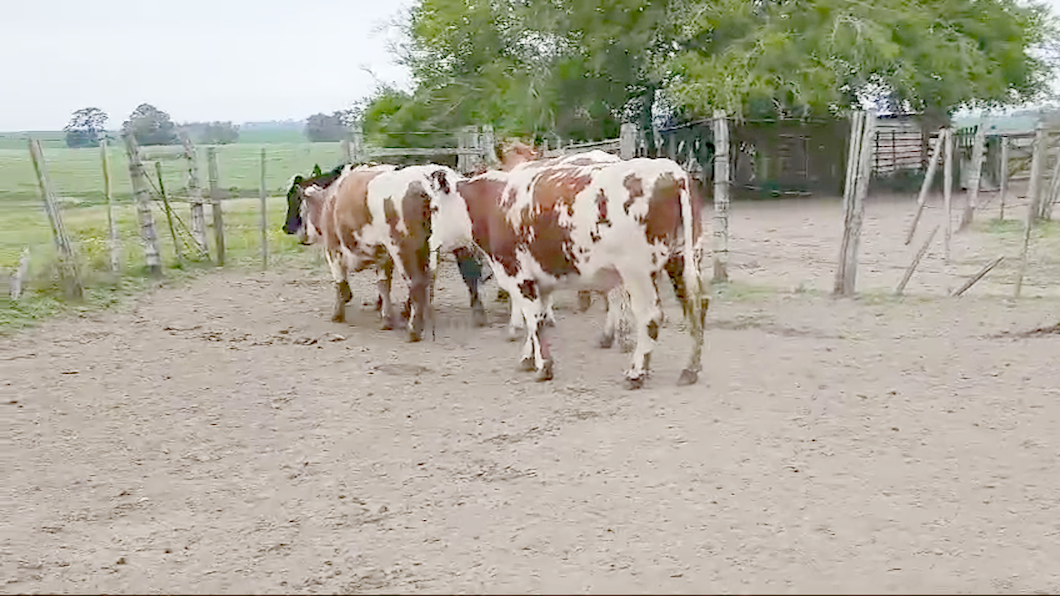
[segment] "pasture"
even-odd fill
[[[1060,432],[1060,333],[1056,333],[1057,226],[1036,228],[1022,300],[1009,300],[1016,259],[1010,257],[959,300],[944,296],[997,254],[1016,255],[1025,202],[1010,204],[1012,222],[992,223],[989,204],[969,231],[954,236],[952,263],[945,263],[937,240],[901,300],[889,296],[918,245],[901,243],[914,206],[910,197],[871,197],[867,202],[857,300],[829,299],[842,227],[842,208],[835,198],[732,203],[730,285],[717,290],[709,312],[704,371],[697,386],[674,386],[688,346],[670,288],[663,289],[665,316],[652,377],[641,392],[623,389],[627,355],[594,347],[603,307],[577,315],[572,291],[557,295],[556,380],[542,385],[515,371],[519,345],[504,340],[505,306],[494,302],[494,282],[485,287],[490,328],[470,329],[466,292],[450,260],[440,270],[436,339],[408,345],[402,332],[377,329],[372,274],[355,275],[346,324],[328,322],[333,289],[319,257],[296,248],[265,273],[233,268],[145,294],[108,310],[55,320],[0,341],[0,389],[7,427],[0,571],[7,592],[703,592],[1020,592],[1060,591],[1060,478],[1055,473]],[[933,196],[921,227],[931,229],[940,219],[939,199]]]

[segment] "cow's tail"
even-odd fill
[[[688,364],[681,374],[679,384],[684,385],[695,383],[702,368],[702,351],[704,331],[704,289],[700,271],[698,239],[695,234],[696,226],[695,218],[697,210],[693,204],[695,197],[692,191],[693,178],[682,170],[682,176],[684,183],[680,196],[683,232],[683,272],[686,302],[685,309],[693,341],[693,348]]]

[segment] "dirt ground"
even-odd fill
[[[733,205],[733,274],[739,283],[711,305],[704,372],[697,386],[674,385],[689,348],[673,297],[665,293],[666,321],[646,389],[628,392],[621,381],[627,355],[593,347],[603,316],[601,305],[577,315],[572,291],[557,296],[556,380],[542,385],[515,371],[519,345],[503,340],[506,307],[493,301],[495,285],[486,286],[492,327],[472,329],[464,291],[450,262],[439,287],[437,339],[409,345],[398,331],[380,331],[371,308],[371,274],[356,278],[346,325],[327,321],[332,293],[324,267],[310,259],[265,273],[224,272],[153,292],[121,310],[60,320],[0,342],[1,463],[0,579],[3,592],[278,593],[371,592],[782,592],[925,593],[1060,592],[1060,366],[1060,333],[1018,334],[1060,321],[1055,299],[1005,300],[1004,276],[989,277],[960,300],[941,298],[834,300],[813,290],[829,289],[838,242],[838,206],[817,200]],[[869,205],[863,286],[890,290],[914,249],[894,240],[909,216],[909,206],[881,200]],[[955,240],[955,264],[948,266],[933,252],[909,292],[939,295],[996,248],[990,235],[972,233]],[[1050,263],[1035,263],[1038,293],[1047,292]]]

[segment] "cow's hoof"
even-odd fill
[[[631,390],[641,389],[644,385],[647,375],[645,374],[641,376],[634,378],[627,378],[627,388]]]
[[[579,312],[584,312],[588,310],[591,306],[592,302],[592,294],[589,292],[579,292],[578,296]]]
[[[535,376],[535,381],[540,382],[548,381],[553,379],[553,361],[550,359],[546,359],[543,366],[540,370],[538,370]]]
[[[536,370],[536,366],[535,362],[533,358],[523,358],[517,366],[517,371],[522,372],[532,372]]]
[[[613,346],[614,338],[614,334],[601,334],[598,339],[598,346],[602,349],[609,349]]]
[[[474,325],[477,327],[483,327],[487,326],[488,322],[486,314],[484,310],[480,307],[473,310],[472,317]]]
[[[335,311],[331,317],[331,321],[337,323],[345,323],[345,311]]]
[[[691,385],[696,383],[698,379],[698,372],[693,370],[688,369],[684,369],[681,374],[678,381],[678,386],[684,386]]]
[[[507,341],[512,342],[517,341],[520,337],[522,335],[521,330],[509,327],[506,333],[506,337]]]
[[[422,340],[422,332],[416,330],[410,329],[408,333],[408,343],[414,343],[418,342]]]

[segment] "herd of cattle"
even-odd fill
[[[487,318],[478,292],[485,262],[510,300],[509,338],[525,334],[520,369],[535,372],[539,381],[553,377],[553,362],[545,327],[555,326],[551,295],[557,288],[576,288],[586,309],[590,290],[606,293],[608,307],[601,347],[610,347],[619,319],[618,299],[628,297],[636,334],[636,346],[626,378],[631,388],[643,386],[663,316],[657,284],[664,271],[669,278],[689,324],[692,350],[678,384],[695,384],[701,370],[704,316],[709,302],[700,271],[704,234],[701,222],[701,204],[693,179],[673,160],[641,158],[626,160],[598,151],[545,160],[522,143],[510,143],[500,149],[500,167],[466,177],[443,165],[345,165],[309,178],[294,176],[288,192],[288,210],[284,230],[307,245],[321,245],[337,290],[332,320],[343,321],[346,303],[352,298],[347,275],[372,267],[377,273],[378,305],[385,330],[406,325],[409,341],[421,340],[429,311],[440,251],[452,252],[468,290],[475,325],[484,325]],[[408,284],[409,296],[402,314],[395,313],[389,294],[395,265]]]

